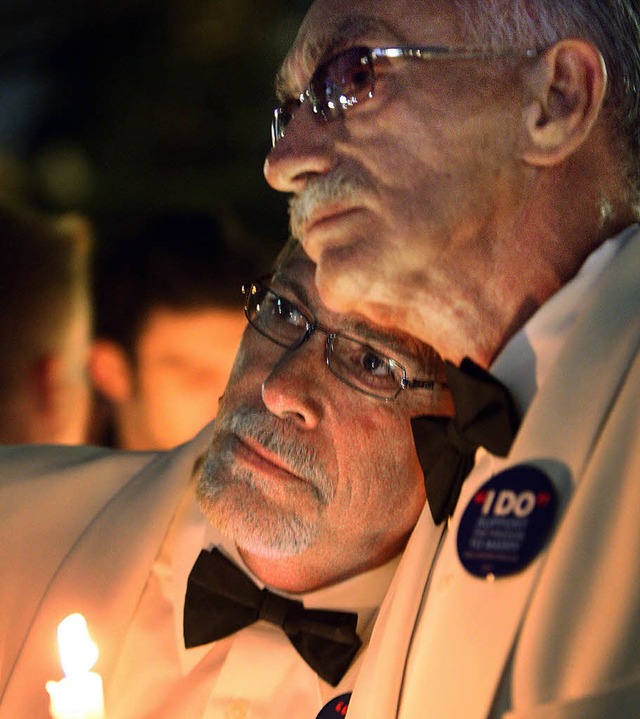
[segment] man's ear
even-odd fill
[[[92,342],[89,363],[92,385],[109,400],[116,403],[126,401],[131,398],[133,385],[132,369],[128,358],[122,347],[116,343],[108,340],[99,339]]]
[[[572,38],[562,40],[547,48],[533,64],[525,79],[529,94],[524,110],[525,134],[522,157],[525,162],[538,166],[551,166],[561,163],[577,149],[589,135],[600,113],[606,89],[607,79],[606,68],[601,54],[595,46],[585,40]]]

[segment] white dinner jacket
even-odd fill
[[[427,508],[414,531],[381,611],[354,692],[348,719],[483,719],[501,717],[512,719],[628,719],[640,716],[640,354],[640,233],[636,233],[620,251],[592,293],[556,362],[527,412],[509,457],[499,468],[528,463],[539,466],[553,482],[566,506],[548,548],[523,572],[491,582],[466,573],[454,549],[460,518],[470,498],[472,489],[465,487],[447,532],[434,527]],[[428,612],[421,611],[426,586],[429,593]]]
[[[0,719],[31,719],[48,717],[48,696],[44,689],[46,681],[62,677],[56,642],[56,626],[71,611],[84,613],[101,654],[94,669],[107,678],[176,508],[192,477],[194,464],[208,446],[212,424],[188,443],[170,452],[123,453],[95,447],[28,447],[0,448],[0,576],[20,577],[12,582],[0,581]],[[57,520],[64,513],[65,522]]]

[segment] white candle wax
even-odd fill
[[[50,712],[52,719],[104,719],[103,689],[101,676],[94,672],[86,672],[78,675],[65,677],[58,682],[50,681],[46,683],[46,688],[50,695]]]
[[[104,707],[102,679],[97,673],[90,671],[98,656],[97,646],[90,639],[86,622],[81,614],[72,614],[63,620],[58,627],[58,643],[62,666],[66,676],[60,681],[50,681],[45,684],[50,697],[50,714],[53,719],[104,719]]]

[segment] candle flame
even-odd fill
[[[61,663],[65,675],[71,676],[87,672],[93,667],[98,657],[98,647],[91,639],[88,630],[87,622],[82,614],[75,613],[68,616],[60,622],[57,632],[59,651]]]

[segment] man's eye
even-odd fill
[[[386,358],[380,356],[370,350],[365,350],[362,355],[361,359],[361,363],[364,370],[374,376],[379,378],[387,377],[392,374],[390,366]]]
[[[306,319],[298,309],[291,303],[280,297],[273,296],[265,309],[271,314],[273,320],[278,322],[290,324],[297,326],[306,326]]]
[[[319,68],[311,81],[311,90],[323,107],[325,112],[339,107],[343,109],[359,103],[370,97],[373,87],[373,71],[365,48],[355,47],[340,53]]]

